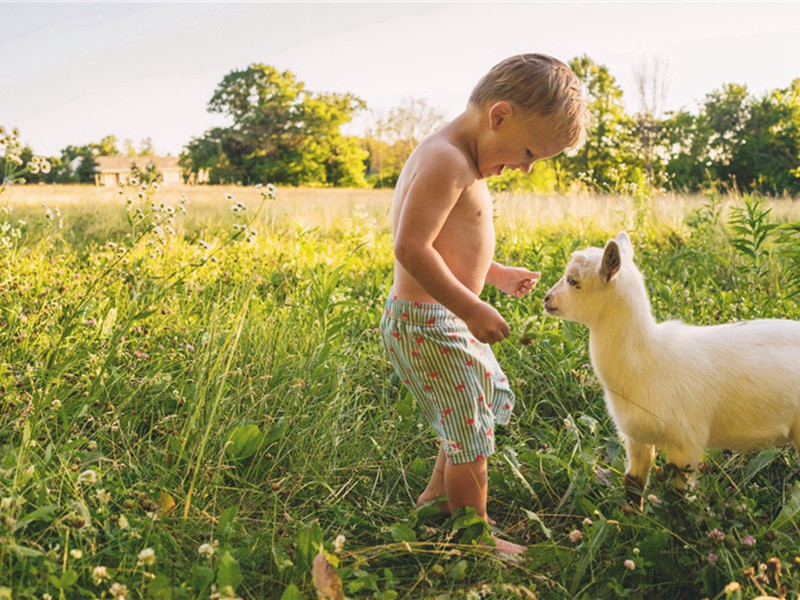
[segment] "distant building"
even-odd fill
[[[95,158],[97,169],[95,176],[95,183],[99,186],[108,186],[115,187],[121,183],[125,185],[131,177],[131,171],[134,163],[140,172],[145,172],[153,167],[161,176],[161,184],[167,185],[174,184],[182,184],[184,181],[181,169],[178,163],[178,157],[141,156],[133,158],[124,156],[101,156]]]

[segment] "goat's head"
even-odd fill
[[[545,309],[547,314],[589,325],[592,320],[607,310],[608,302],[615,302],[618,274],[622,271],[638,272],[633,262],[633,248],[628,234],[622,231],[616,238],[608,241],[604,249],[590,248],[574,253],[562,277],[547,293],[545,299]]]

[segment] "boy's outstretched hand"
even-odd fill
[[[530,293],[535,286],[541,274],[540,272],[534,272],[521,267],[503,267],[497,271],[495,280],[492,283],[495,287],[507,294],[518,297],[522,297]]]
[[[464,321],[469,329],[478,340],[484,343],[492,344],[505,340],[510,334],[510,328],[498,311],[485,302],[481,302],[467,315],[464,316]]]

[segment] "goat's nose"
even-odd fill
[[[545,300],[545,303],[549,302],[551,295],[548,293],[545,297],[544,302]]]

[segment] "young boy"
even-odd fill
[[[381,322],[382,338],[395,371],[414,396],[442,442],[432,476],[416,504],[420,505],[446,495],[444,510],[451,512],[465,506],[475,507],[477,514],[486,520],[488,483],[486,458],[494,452],[494,426],[508,423],[515,397],[489,346],[508,337],[511,330],[499,312],[479,298],[485,282],[519,298],[531,292],[540,273],[499,264],[492,260],[495,240],[492,202],[485,179],[513,168],[527,173],[535,161],[548,158],[581,144],[585,127],[585,113],[578,79],[568,66],[546,55],[527,54],[507,58],[489,71],[472,91],[466,111],[422,142],[410,156],[397,182],[392,209],[395,263],[394,281]],[[494,537],[498,553],[521,553],[525,547]]]

